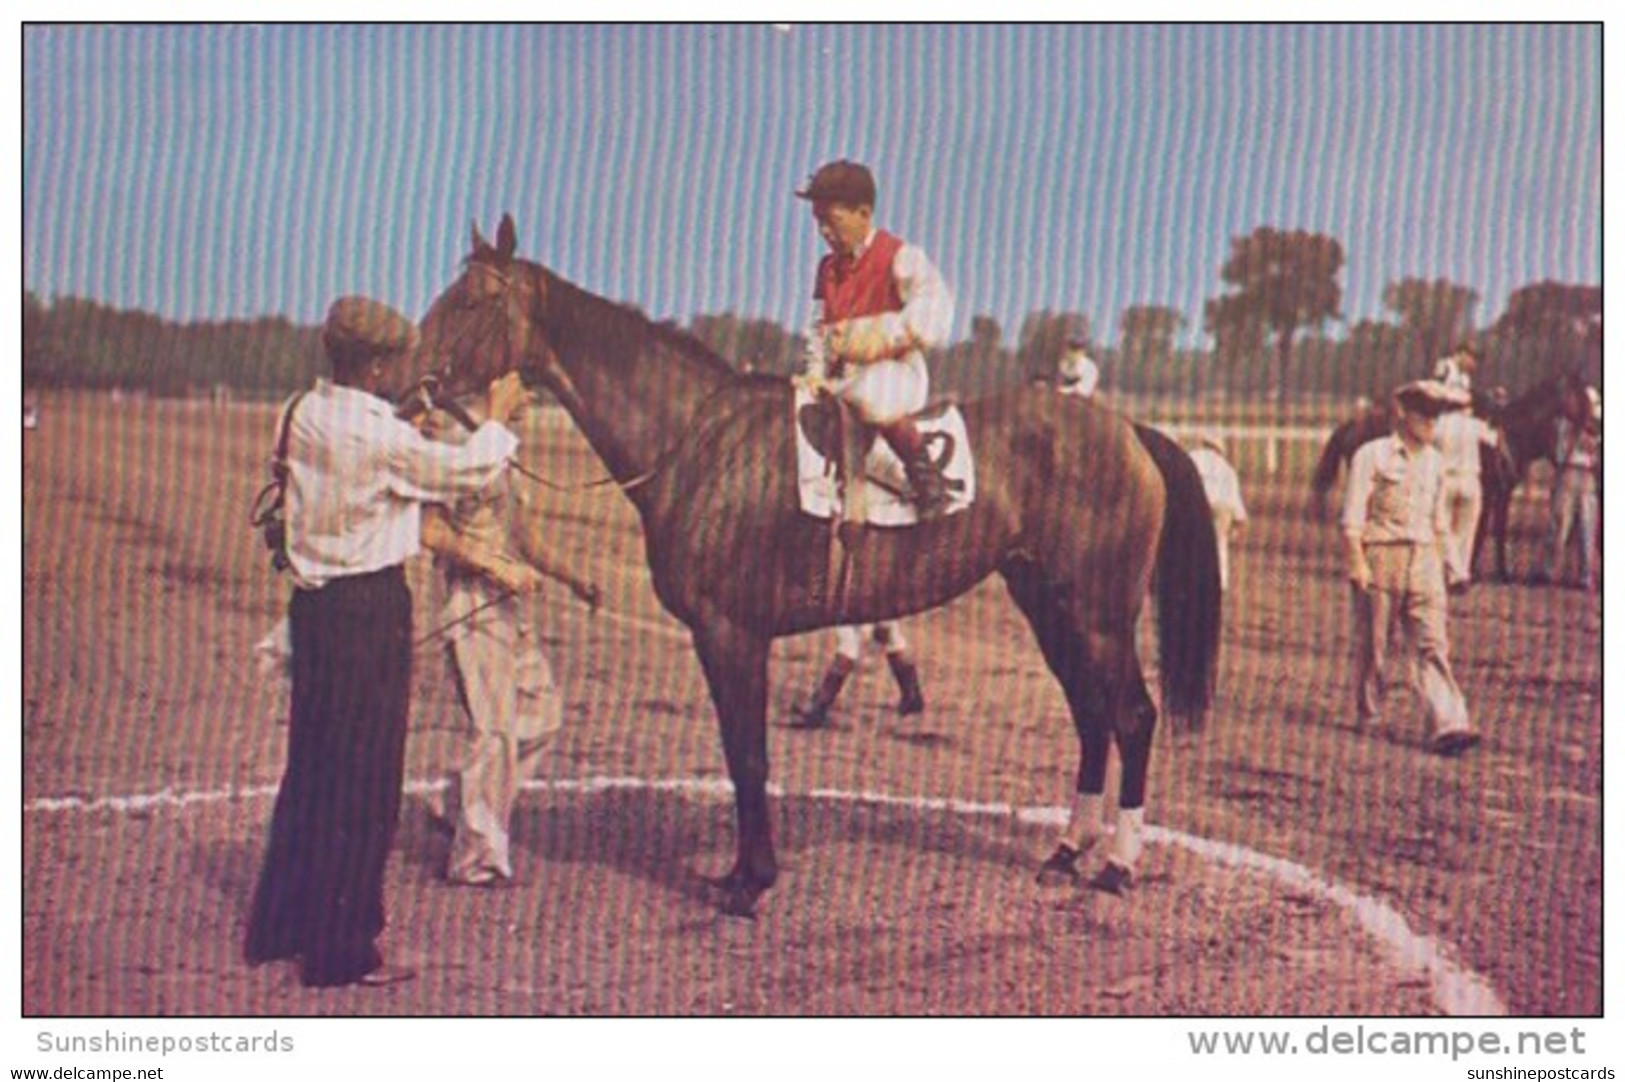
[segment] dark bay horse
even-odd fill
[[[785,634],[906,615],[943,604],[997,571],[1035,633],[1045,659],[1064,691],[1082,746],[1076,789],[1097,796],[1104,791],[1107,752],[1114,738],[1122,761],[1121,810],[1143,808],[1156,712],[1136,652],[1134,626],[1150,587],[1157,601],[1163,709],[1196,728],[1211,704],[1218,643],[1220,593],[1211,520],[1193,463],[1172,442],[1075,398],[1027,388],[963,406],[978,462],[978,499],[967,511],[913,527],[864,530],[838,603],[827,586],[832,527],[798,510],[790,380],[740,374],[695,338],[575,286],[538,264],[515,258],[514,223],[505,215],[493,246],[477,230],[463,273],[428,309],[417,365],[434,364],[444,386],[472,388],[513,367],[553,391],[634,505],[641,518],[654,590],[662,605],[689,628],[720,724],[724,755],[736,796],[737,860],[718,884],[725,912],[747,916],[778,875],[768,804],[767,677],[771,641]],[[1082,846],[1059,845],[1044,869],[1069,880],[1091,833]],[[1131,876],[1114,852],[1093,883],[1119,891]]]
[[[1511,500],[1534,461],[1551,459],[1555,442],[1555,427],[1565,390],[1577,377],[1563,372],[1531,387],[1510,402],[1499,406],[1486,395],[1475,392],[1473,411],[1501,432],[1499,447],[1480,446],[1483,508],[1473,545],[1472,564],[1475,573],[1487,546],[1492,545],[1497,579],[1508,582],[1507,540]],[[1387,406],[1376,406],[1336,426],[1324,445],[1310,482],[1318,515],[1324,518],[1328,513],[1326,498],[1359,447],[1392,431],[1392,418]]]

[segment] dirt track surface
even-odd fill
[[[1461,762],[1427,755],[1417,711],[1400,693],[1383,729],[1359,735],[1349,727],[1348,620],[1329,527],[1309,520],[1302,483],[1243,478],[1254,518],[1239,547],[1225,630],[1220,703],[1204,736],[1158,735],[1149,820],[1182,838],[1236,847],[1301,868],[1302,878],[1234,868],[1170,837],[1152,842],[1126,898],[1033,883],[1055,828],[1012,811],[1065,805],[1077,753],[1060,694],[997,582],[909,623],[930,706],[922,717],[899,719],[885,667],[873,658],[849,684],[832,731],[801,734],[776,725],[818,676],[830,642],[822,635],[783,640],[774,649],[771,747],[782,877],[753,922],[719,917],[703,877],[726,871],[734,843],[719,740],[696,660],[649,590],[635,516],[619,495],[544,492],[561,555],[605,588],[607,612],[592,618],[560,589],[533,602],[567,698],[567,726],[514,823],[520,885],[508,891],[449,890],[437,877],[446,842],[428,826],[422,785],[409,796],[388,881],[388,952],[421,967],[420,981],[388,990],[305,991],[287,966],[245,969],[237,952],[287,735],[249,655],[285,602],[245,521],[275,423],[271,411],[73,397],[47,401],[41,428],[24,438],[24,1012],[31,1015],[572,1014],[1420,1015],[1443,1011],[1438,966],[1475,978],[1515,1014],[1590,1015],[1601,1011],[1601,619],[1596,599],[1571,590],[1482,585],[1453,609],[1454,663],[1486,742]],[[422,649],[408,776],[429,785],[457,758],[456,716],[438,653]],[[526,461],[562,483],[602,475],[572,430],[532,427]],[[1362,924],[1351,897],[1395,915],[1414,936],[1400,949]],[[1532,566],[1539,499],[1519,504],[1518,568]],[[433,586],[417,567],[419,627],[434,626]]]

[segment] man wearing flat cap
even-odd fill
[[[1368,442],[1356,452],[1350,464],[1342,522],[1345,556],[1356,624],[1356,718],[1362,730],[1379,722],[1384,694],[1383,673],[1390,631],[1398,623],[1417,654],[1409,670],[1430,722],[1432,750],[1443,756],[1458,756],[1481,739],[1469,720],[1466,703],[1450,667],[1444,553],[1449,527],[1444,492],[1444,459],[1433,443],[1436,417],[1445,412],[1466,407],[1470,400],[1466,392],[1432,379],[1403,384],[1394,393],[1395,430],[1390,436]]]
[[[462,446],[429,440],[397,415],[388,397],[392,372],[417,345],[416,327],[392,308],[362,297],[346,297],[332,303],[321,335],[333,375],[294,397],[282,412],[277,454],[286,464],[286,554],[294,587],[288,610],[291,681],[288,756],[250,917],[244,956],[250,964],[297,959],[304,985],[387,984],[413,977],[410,968],[386,963],[375,942],[384,927],[383,876],[400,808],[411,675],[412,608],[402,564],[419,551],[422,503],[444,503],[478,491],[501,475],[518,442],[505,426],[527,394],[513,372],[491,384],[486,421]]]
[[[953,299],[943,279],[924,252],[873,225],[876,185],[867,166],[841,159],[821,166],[795,196],[810,202],[819,233],[831,250],[818,265],[814,286],[815,313],[810,327],[804,377],[836,394],[883,437],[902,461],[917,511],[923,520],[941,514],[951,502],[945,482],[911,416],[928,401],[929,378],[924,351],[944,343],[951,329]]]

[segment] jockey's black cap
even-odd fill
[[[876,185],[871,171],[865,165],[844,159],[821,165],[809,179],[804,188],[795,192],[796,197],[815,202],[839,203],[851,206],[874,206],[876,197]]]

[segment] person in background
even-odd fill
[[[1483,508],[1482,464],[1483,458],[1482,446],[1495,447],[1500,439],[1496,429],[1469,409],[1445,411],[1436,421],[1434,438],[1444,460],[1444,490],[1448,527],[1444,556],[1447,590],[1452,593],[1464,593],[1471,583],[1473,549]]]
[[[383,304],[362,297],[343,297],[330,306],[321,337],[333,374],[299,396],[286,411],[286,556],[294,586],[288,612],[291,682],[287,763],[276,799],[265,856],[251,905],[243,956],[250,965],[296,958],[306,986],[385,985],[415,977],[412,968],[386,962],[375,941],[385,927],[383,878],[400,811],[412,670],[412,603],[403,563],[420,550],[421,506],[477,492],[502,475],[519,442],[504,425],[527,395],[516,373],[493,382],[487,392],[487,420],[462,448],[430,441],[398,416],[384,393],[392,366],[417,347],[417,329],[408,319]]]
[[[1461,341],[1451,354],[1439,359],[1434,365],[1433,378],[1448,388],[1471,394],[1473,381],[1478,363],[1478,347],[1470,341]]]
[[[1230,575],[1229,545],[1246,521],[1247,515],[1237,472],[1226,456],[1226,449],[1222,438],[1216,433],[1204,431],[1193,436],[1189,453],[1198,470],[1211,510],[1218,550],[1218,559],[1221,588],[1228,590]]]
[[[1056,369],[1056,387],[1062,393],[1091,399],[1097,390],[1099,379],[1099,368],[1087,351],[1086,343],[1078,339],[1069,339],[1066,344]]]
[[[869,626],[840,626],[835,629],[836,649],[815,693],[808,703],[793,708],[792,727],[807,729],[821,728],[829,724],[829,712],[849,677],[858,665],[866,635],[884,650],[888,664],[899,690],[898,713],[905,716],[921,713],[925,707],[917,667],[911,655],[900,622],[883,621]]]
[[[1601,465],[1600,396],[1594,401],[1586,388],[1577,383],[1566,391],[1556,426],[1553,481],[1544,572],[1545,581],[1562,584],[1566,558],[1572,538],[1578,541],[1580,552],[1580,585],[1588,591],[1597,591],[1600,581],[1598,473]]]
[[[462,765],[449,775],[443,809],[434,819],[454,832],[444,876],[451,885],[501,887],[514,881],[509,828],[521,785],[539,765],[544,749],[563,722],[562,700],[550,665],[526,613],[521,596],[540,589],[543,575],[564,583],[580,598],[596,609],[599,593],[595,586],[570,574],[551,554],[542,520],[508,476],[424,515],[424,545],[432,550],[445,588],[439,627],[445,628],[446,650],[465,726],[466,746]],[[441,410],[426,408],[417,415],[420,428],[430,437],[461,444],[470,433]],[[467,410],[477,422],[477,408]]]
[[[1350,466],[1342,520],[1345,558],[1356,628],[1356,705],[1358,726],[1364,731],[1379,722],[1384,698],[1383,672],[1391,629],[1398,624],[1411,640],[1415,655],[1408,670],[1430,721],[1432,750],[1443,756],[1457,756],[1480,741],[1449,663],[1448,612],[1443,565],[1447,526],[1443,496],[1444,461],[1434,443],[1435,420],[1441,413],[1468,405],[1467,393],[1438,381],[1422,380],[1403,385],[1394,392],[1395,431],[1389,436],[1368,442],[1355,453]]]

